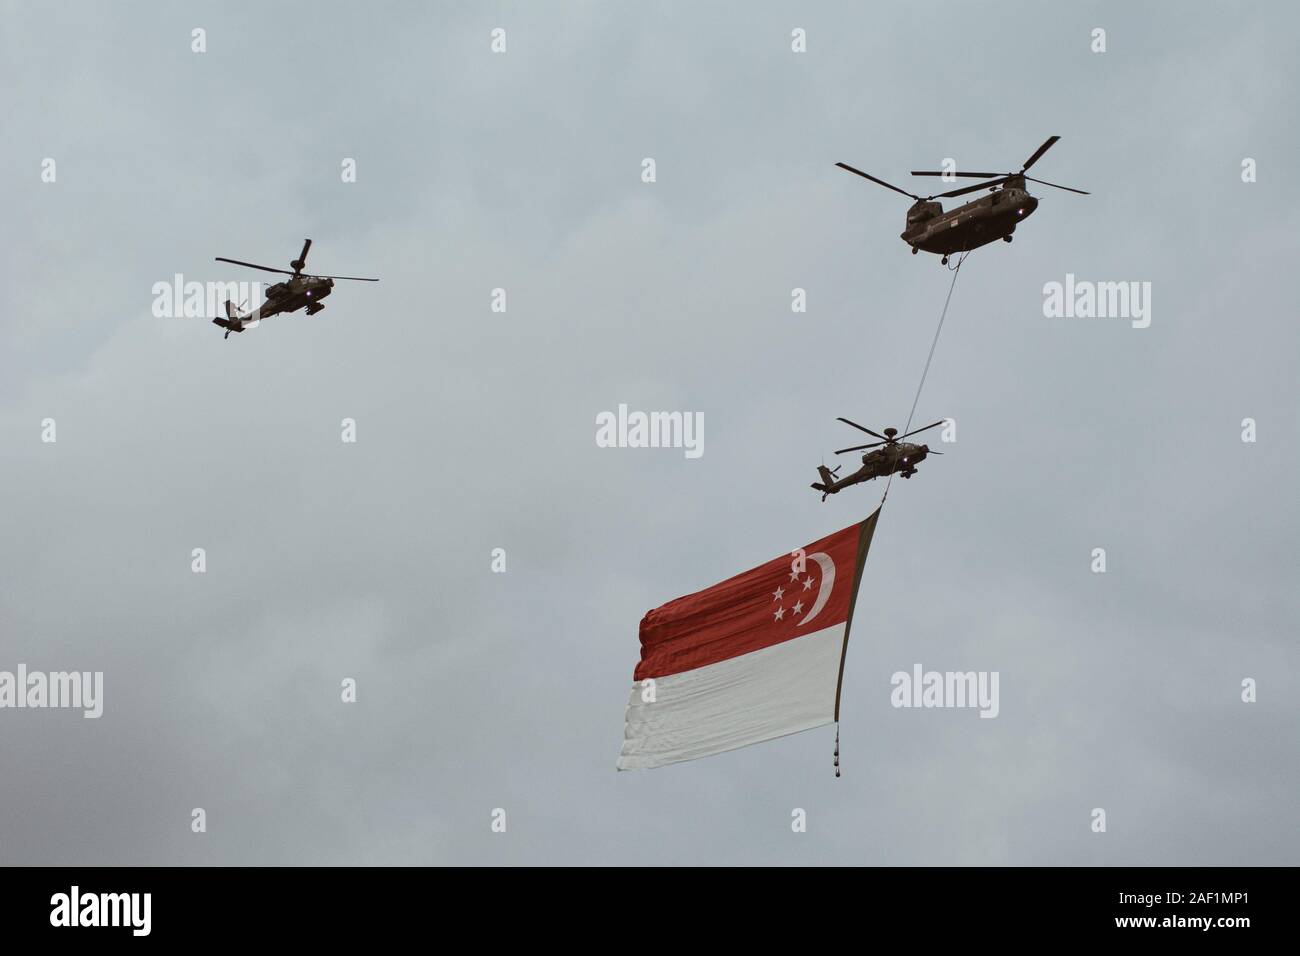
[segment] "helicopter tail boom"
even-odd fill
[[[225,305],[226,319],[214,318],[211,322],[226,330],[226,338],[232,332],[243,332],[245,327],[243,320],[248,317],[241,317],[236,306],[231,299],[227,299]]]
[[[832,470],[824,465],[820,465],[817,470],[822,481],[813,483],[809,486],[814,490],[822,492],[822,500],[824,501],[827,495],[834,494],[838,490],[835,485],[836,479],[836,474],[839,468]]]

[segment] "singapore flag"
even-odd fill
[[[699,592],[676,599],[645,614],[640,627],[641,659],[635,670],[625,720],[625,737],[617,765],[620,770],[646,769],[707,756],[831,723],[838,719],[840,685],[856,593],[880,509],[865,520]]]

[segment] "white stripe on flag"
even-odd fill
[[[655,679],[655,702],[644,702],[641,684],[633,685],[626,713],[625,738],[617,764],[619,770],[647,769],[711,755],[827,724],[834,720],[834,706],[845,628],[843,623],[727,660]]]

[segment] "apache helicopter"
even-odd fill
[[[923,251],[942,255],[942,263],[946,265],[950,254],[966,252],[990,243],[1000,238],[1009,243],[1018,223],[1033,213],[1040,202],[1027,191],[1026,180],[1089,196],[1085,191],[1040,180],[1024,175],[1060,137],[1052,136],[1029,157],[1019,171],[1006,173],[913,171],[914,176],[950,176],[992,180],[926,197],[913,194],[844,163],[836,163],[839,167],[916,200],[907,213],[906,226],[900,237],[912,247],[912,254]],[[985,188],[992,190],[991,195],[968,202],[945,213],[942,204],[932,200],[965,195]]]
[[[223,257],[216,257],[215,261],[227,262],[264,271],[291,275],[289,280],[276,283],[267,288],[265,300],[257,310],[241,316],[230,299],[225,304],[227,319],[213,319],[213,323],[226,329],[225,338],[232,332],[241,332],[261,320],[279,314],[293,312],[306,306],[306,315],[314,315],[326,307],[321,300],[331,294],[335,279],[377,282],[375,278],[312,275],[302,273],[313,240],[306,239],[298,258],[290,262],[293,272]]]
[[[835,479],[841,465],[832,470],[823,465],[817,468],[822,481],[810,485],[814,489],[822,492],[822,500],[850,485],[897,473],[907,479],[916,473],[916,465],[930,454],[941,455],[939,451],[931,451],[927,445],[902,442],[903,439],[945,423],[945,419],[899,436],[895,428],[885,428],[883,435],[840,416],[838,420],[881,440],[873,443],[837,450],[834,454],[877,448],[862,456],[863,467],[842,479]]]

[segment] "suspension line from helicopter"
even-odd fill
[[[947,267],[953,274],[952,279],[923,370],[905,428],[904,433],[908,432],[925,383],[945,320],[960,269],[971,250],[960,252],[955,266]],[[881,501],[881,506],[886,501],[892,483],[893,473],[890,473]]]

